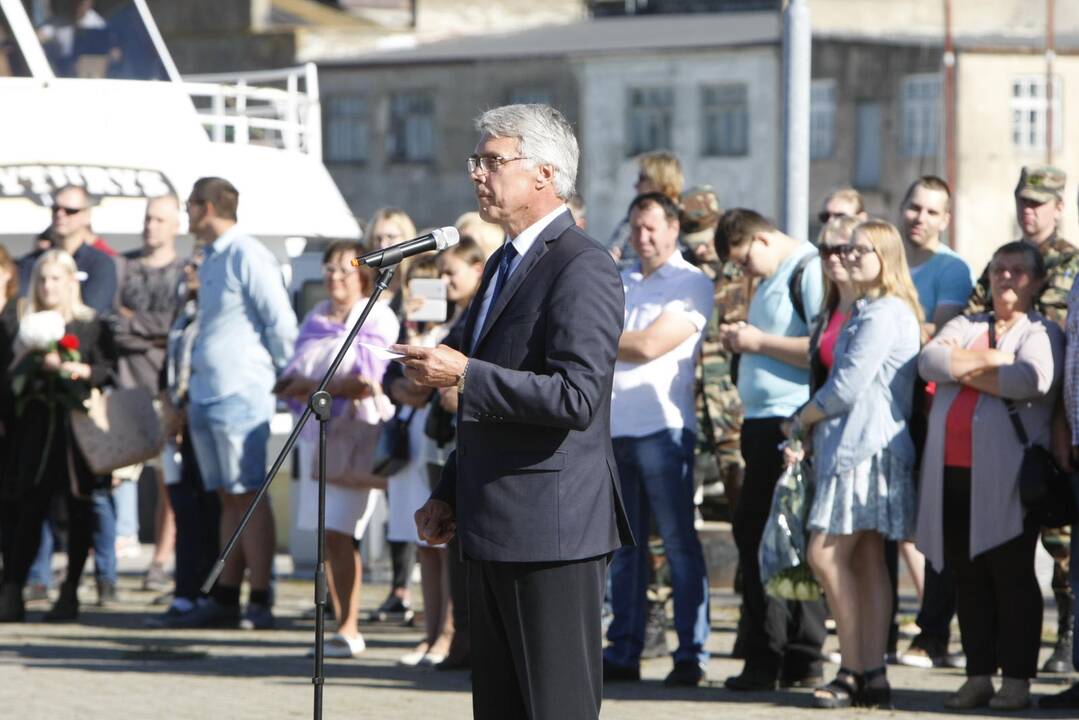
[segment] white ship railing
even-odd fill
[[[317,69],[313,62],[299,67],[275,70],[184,76],[183,83],[191,97],[212,141],[221,143],[254,144],[312,155],[321,159],[322,147],[321,113]]]

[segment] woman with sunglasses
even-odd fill
[[[897,229],[884,221],[871,221],[857,226],[841,260],[857,297],[835,343],[834,362],[824,383],[784,428],[791,438],[804,438],[811,428],[813,496],[807,523],[811,533],[807,561],[823,587],[836,621],[843,664],[833,681],[815,691],[814,706],[825,708],[890,705],[890,692],[884,662],[887,628],[892,608],[891,582],[884,561],[884,540],[900,540],[910,537],[914,514],[913,466],[914,448],[908,429],[922,315]],[[789,462],[800,458],[788,450]]]
[[[847,320],[859,293],[843,263],[843,255],[854,229],[861,221],[851,216],[837,216],[828,221],[821,229],[818,239],[818,248],[824,280],[825,296],[823,310],[817,317],[817,321],[811,332],[810,347],[810,389],[813,393],[824,384],[835,359],[835,347],[842,327]]]

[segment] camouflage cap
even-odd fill
[[[721,212],[717,194],[711,186],[702,185],[691,188],[683,193],[681,197],[682,209],[680,215],[680,222],[684,242],[690,247],[707,242],[711,244]]]
[[[1044,165],[1036,166],[1023,166],[1015,192],[1017,198],[1032,200],[1036,202],[1043,203],[1053,200],[1061,200],[1065,189],[1066,179],[1066,173],[1059,168]]]

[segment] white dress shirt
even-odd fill
[[[508,275],[512,275],[541,232],[557,217],[569,209],[565,204],[561,204],[549,213],[525,229],[516,237],[511,240],[507,239],[506,243],[512,243],[517,253],[510,266]],[[482,299],[473,333],[471,347],[475,348],[492,302],[494,290],[498,285],[499,273],[497,269],[492,276]]]

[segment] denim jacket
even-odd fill
[[[892,295],[876,299],[860,299],[855,303],[851,316],[842,329],[835,348],[836,361],[824,385],[817,391],[812,400],[826,416],[813,430],[814,463],[818,477],[849,471],[884,449],[888,449],[895,459],[913,466],[916,453],[907,426],[912,410],[913,387],[917,372],[916,361],[920,348],[920,327],[916,317],[904,301]]]

